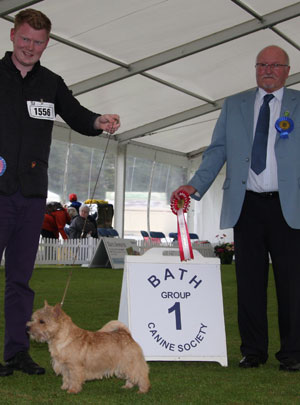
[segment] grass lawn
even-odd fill
[[[269,298],[269,328],[270,342],[269,361],[258,369],[243,370],[238,367],[240,356],[239,347],[240,343],[236,319],[236,285],[233,265],[222,265],[222,279],[229,367],[223,367],[216,363],[194,362],[149,362],[152,388],[148,394],[138,395],[136,387],[132,390],[122,390],[123,381],[113,378],[101,381],[94,381],[84,384],[82,392],[76,395],[68,394],[60,389],[61,377],[55,376],[50,364],[50,356],[46,344],[31,342],[31,353],[34,360],[47,369],[44,376],[29,376],[19,372],[14,372],[13,376],[0,378],[0,404],[10,405],[37,404],[81,404],[149,404],[153,405],[160,404],[230,404],[234,405],[241,404],[300,404],[300,373],[290,373],[279,371],[274,355],[279,347],[277,320],[277,309],[272,272],[270,275]],[[74,268],[70,285],[63,308],[73,319],[78,326],[95,331],[110,320],[117,319],[123,270],[103,269]],[[35,309],[40,308],[45,299],[52,305],[61,301],[69,273],[70,267],[36,267],[30,286],[35,290]],[[0,330],[1,354],[3,338],[3,309],[1,305]],[[4,279],[4,272],[1,266],[0,274],[1,297],[3,297]]]

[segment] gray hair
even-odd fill
[[[80,213],[81,211],[85,211],[89,213],[90,211],[90,209],[88,205],[82,204],[79,209]]]

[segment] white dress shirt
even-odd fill
[[[275,122],[280,116],[281,106],[284,88],[282,88],[273,92],[274,98],[269,102],[270,112],[270,121],[267,147],[266,168],[258,175],[254,173],[251,168],[251,162],[250,165],[247,183],[247,189],[257,192],[278,191],[277,164],[274,149],[277,131],[275,127]],[[254,136],[260,108],[263,102],[263,97],[267,94],[263,89],[259,88],[257,92],[254,107],[254,124],[253,139]]]

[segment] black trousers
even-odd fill
[[[236,271],[238,298],[238,321],[241,338],[241,352],[243,356],[251,354],[259,356],[262,362],[266,362],[268,355],[267,289],[268,285],[269,255],[271,256],[274,274],[278,304],[278,318],[280,337],[280,348],[275,357],[280,361],[288,359],[294,359],[300,362],[300,262],[299,258],[300,246],[300,230],[289,227],[282,214],[279,197],[277,193],[271,196],[264,196],[247,191],[240,217],[234,229]]]
[[[25,198],[19,191],[14,194],[9,196],[0,195],[0,259],[5,248],[5,298],[4,302],[5,318],[4,359],[6,361],[20,351],[24,351],[29,349],[29,337],[26,331],[26,322],[31,319],[34,297],[34,292],[30,287],[29,283],[31,278],[39,242],[40,233],[43,221],[45,209],[45,198]]]

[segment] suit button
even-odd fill
[[[244,180],[243,179],[242,184],[246,184],[246,181]]]
[[[246,162],[249,162],[250,159],[248,158],[246,158]]]

